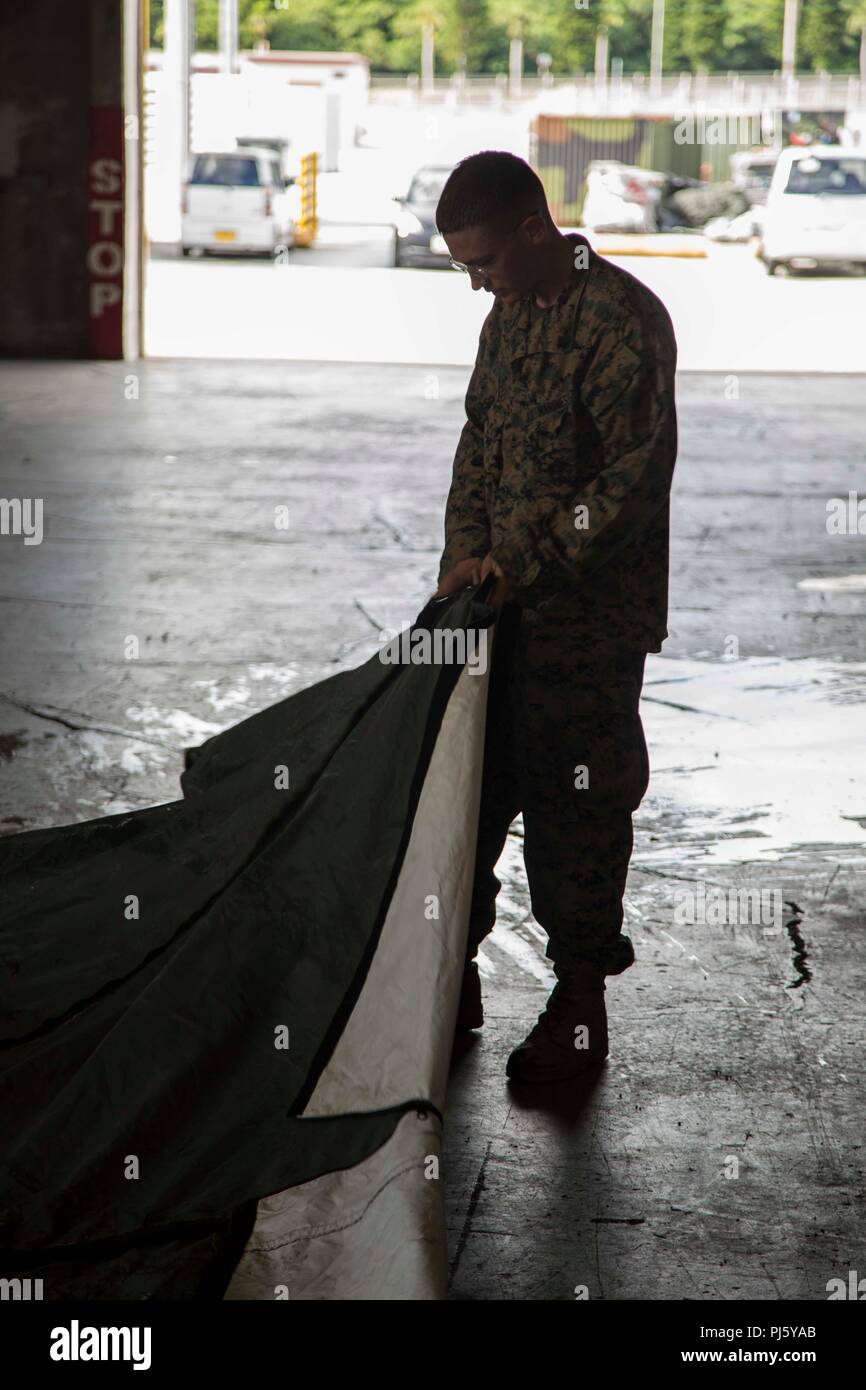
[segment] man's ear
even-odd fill
[[[526,221],[523,228],[530,243],[537,245],[545,240],[547,233],[547,224],[543,215],[539,212],[534,212]]]

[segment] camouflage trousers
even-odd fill
[[[608,974],[619,974],[634,962],[632,943],[622,932],[624,890],[633,843],[632,817],[649,785],[649,759],[638,707],[646,655],[640,650],[589,643],[563,624],[544,623],[512,603],[505,603],[494,627],[483,776],[467,957],[471,958],[496,921],[496,898],[502,884],[494,872],[513,819],[522,811],[524,830],[523,850],[533,916],[549,937],[547,954],[559,979],[576,965],[591,964]]]

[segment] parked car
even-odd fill
[[[763,150],[741,151],[731,155],[729,163],[731,180],[736,188],[741,189],[751,206],[765,204],[773,174],[778,158],[778,150]]]
[[[294,245],[294,223],[289,186],[291,182],[283,177],[277,152],[264,147],[251,147],[228,152],[199,153],[193,157],[190,178],[183,188],[181,241],[183,256],[209,251],[216,252],[273,254],[279,249]]]
[[[603,232],[653,232],[657,230],[656,207],[666,176],[660,173],[631,166],[615,160],[592,160],[587,167],[580,223],[591,230]]]
[[[237,136],[235,140],[236,145],[239,150],[254,148],[271,153],[276,157],[280,167],[284,174],[288,174],[287,164],[291,142],[288,138],[273,136]]]
[[[780,153],[769,191],[764,217],[760,257],[768,273],[773,275],[780,266],[787,269],[814,268],[832,264],[866,267],[866,154],[845,146],[814,145],[785,149]]]
[[[760,236],[762,222],[763,206],[756,204],[734,217],[723,216],[712,218],[703,227],[703,235],[713,241],[731,243],[739,242],[744,243],[750,241],[753,237]]]
[[[448,247],[436,228],[435,211],[439,198],[452,166],[431,166],[423,166],[414,174],[407,194],[393,199],[401,206],[395,221],[393,248],[393,264],[398,267],[411,266],[442,266],[450,268]]]
[[[707,189],[706,185],[693,178],[628,165],[616,160],[592,160],[587,167],[580,223],[591,230],[603,232],[665,232],[693,225],[677,204],[678,195],[696,189]]]

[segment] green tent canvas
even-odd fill
[[[485,586],[428,604],[404,636],[436,652],[436,636],[452,639],[451,659],[386,663],[378,652],[365,663],[308,688],[187,751],[182,801],[0,840],[2,977],[0,1049],[0,1275],[41,1280],[44,1299],[420,1299],[446,1296],[446,1248],[440,1155],[448,1066],[464,959],[480,789],[489,660],[477,660],[494,628]]]

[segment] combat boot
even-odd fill
[[[506,1071],[511,1080],[527,1083],[555,1082],[576,1077],[601,1064],[608,1054],[608,1032],[604,997],[605,989],[603,973],[590,966],[582,966],[557,982],[544,1009],[528,1036],[509,1056]]]
[[[455,1029],[455,1032],[463,1032],[482,1027],[484,1020],[480,980],[477,963],[474,959],[466,962]]]

